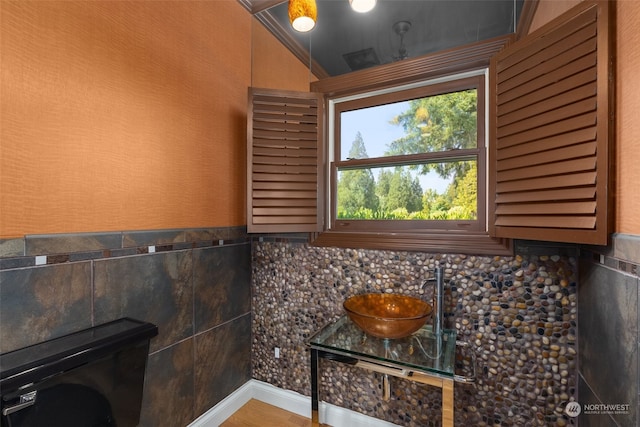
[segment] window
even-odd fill
[[[327,98],[327,114],[329,118],[326,169],[326,218],[324,231],[314,235],[313,244],[321,246],[358,247],[374,249],[409,250],[482,254],[512,254],[512,242],[508,239],[496,239],[489,236],[487,227],[486,110],[486,67],[473,67],[477,69],[435,75],[403,84],[379,86]],[[370,124],[384,120],[396,122],[400,133],[391,137],[365,137],[357,132]],[[382,112],[388,116],[374,117]]]
[[[513,253],[512,241],[507,238],[492,238],[487,231],[488,218],[492,215],[491,205],[487,204],[487,165],[485,116],[487,92],[485,75],[492,57],[513,40],[508,36],[484,41],[418,58],[410,59],[318,81],[311,84],[311,91],[324,94],[327,118],[335,117],[337,122],[325,127],[328,140],[326,155],[322,160],[326,173],[320,184],[326,203],[322,215],[323,231],[312,235],[313,245],[393,250],[407,250],[498,255]],[[372,150],[365,159],[346,159],[356,137],[353,133],[344,137],[339,133],[342,119],[349,120],[349,112],[385,105],[424,102],[462,94],[469,95],[467,91],[475,92],[476,100],[475,132],[469,130],[465,135],[473,135],[471,142],[457,146],[449,144],[439,148],[435,146],[412,150],[406,147],[382,145],[377,154]],[[347,212],[348,204],[341,201],[338,185],[348,172],[359,172],[379,180],[394,176],[396,180],[414,181],[417,177],[421,192],[433,196],[444,193],[452,182],[454,189],[469,191],[467,195],[458,192],[459,199],[474,193],[473,184],[467,185],[461,182],[463,175],[469,180],[476,169],[475,201],[459,204],[458,209],[454,206],[424,206],[434,200],[422,200],[422,210],[389,203],[389,193],[378,189],[378,219],[362,218],[362,214],[369,215],[369,210],[361,210],[360,214]],[[461,172],[438,175],[438,171],[457,170]],[[477,208],[456,213],[462,207],[469,205]],[[419,174],[430,171],[430,180]],[[412,132],[423,132],[415,128]]]
[[[432,230],[463,230],[486,231],[485,156],[485,71],[478,71],[464,76],[454,76],[376,93],[330,100],[329,105],[334,128],[330,164],[330,212],[331,230],[386,231],[401,231],[422,232]]]

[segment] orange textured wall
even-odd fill
[[[637,125],[637,117],[640,112],[640,81],[637,76],[640,68],[640,33],[637,26],[640,21],[640,1],[630,0],[620,0],[615,2],[616,28],[615,32],[616,44],[616,113],[615,184],[615,232],[640,236],[640,198],[637,194],[637,187],[640,180],[640,169],[637,164],[640,157],[640,129]],[[578,0],[541,0],[532,23],[532,31],[564,12],[580,1]]]
[[[252,87],[304,91],[309,91],[309,84],[318,79],[309,72],[309,67],[304,64],[287,49],[261,24],[255,19],[252,25]]]
[[[616,174],[616,231],[622,233],[640,235],[640,196],[638,196],[638,185],[640,181],[640,168],[638,164],[640,157],[640,129],[638,125],[638,116],[640,112],[640,82],[638,78],[640,67],[640,32],[637,27],[640,20],[640,2],[628,0],[616,2],[617,26],[616,35],[617,39],[616,112],[617,133]]]
[[[530,26],[529,32],[533,32],[540,27],[554,18],[562,14],[581,1],[582,0],[539,0],[535,15]]]
[[[0,2],[1,35],[0,174],[0,238],[19,237],[26,234],[245,225],[246,92],[251,80],[251,16],[236,0],[202,1],[102,1]]]

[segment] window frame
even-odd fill
[[[341,97],[355,97],[365,92],[373,93],[403,86],[418,85],[426,81],[436,81],[449,78],[453,75],[463,76],[467,73],[476,73],[489,67],[491,57],[513,42],[515,36],[507,35],[419,57],[316,81],[310,84],[310,91],[323,94],[325,102],[324,136],[333,136],[334,129],[329,126],[326,119],[330,112],[329,99]],[[310,234],[310,245],[322,247],[342,247],[387,250],[426,251],[481,255],[513,255],[513,243],[511,239],[491,236],[488,231],[425,229],[413,231],[400,230],[382,231],[335,230],[330,228],[330,222],[326,216],[327,205],[319,215],[323,216],[323,230]],[[320,166],[323,171],[329,171],[328,164],[329,154],[326,150],[333,150],[333,145],[324,142],[325,151]],[[324,191],[329,190],[330,178],[326,172],[324,178],[320,185]],[[487,204],[487,223],[493,215],[492,204]],[[484,94],[487,99],[490,92],[488,88]],[[485,145],[489,145],[487,137],[485,133]]]
[[[487,232],[487,144],[487,130],[488,120],[487,113],[488,68],[473,71],[386,89],[344,97],[328,98],[328,126],[332,130],[328,135],[327,145],[329,154],[327,176],[326,218],[329,225],[328,230],[333,231],[348,230],[361,231],[374,230],[384,232],[404,231],[411,232],[419,232],[429,230],[468,230],[479,232]],[[358,166],[389,167],[414,163],[445,161],[463,161],[474,160],[477,164],[477,218],[473,220],[377,220],[337,219],[337,174],[339,169],[357,168]],[[453,150],[369,159],[357,159],[343,160],[339,159],[341,151],[341,113],[371,107],[467,90],[475,88],[477,95],[477,119],[476,123],[477,145],[472,149]]]

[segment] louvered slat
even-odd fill
[[[496,196],[497,209],[501,209],[504,206],[514,205],[518,203],[554,200],[559,203],[566,200],[595,200],[595,187],[584,187],[582,188],[571,188],[540,190],[521,192],[502,193]]]
[[[515,205],[503,205],[498,208],[497,213],[501,215],[515,215],[530,214],[534,213],[539,215],[542,214],[546,215],[569,214],[584,214],[591,215],[595,214],[596,205],[595,201],[589,202],[580,201],[580,202],[557,203],[552,206],[545,204],[527,203]]]
[[[534,86],[532,82],[528,82],[522,89],[520,94],[517,93],[517,89],[508,92],[511,97],[510,101],[505,99],[507,94],[502,99],[503,103],[500,105],[501,111],[515,112],[520,109],[529,105],[552,98],[554,96],[562,96],[571,89],[596,81],[597,73],[594,67],[596,63],[596,55],[591,55],[584,71],[574,74],[555,82],[550,82],[545,79],[540,79],[538,86]],[[568,72],[572,72],[576,70],[568,70]],[[575,62],[574,67],[578,68]]]
[[[288,130],[286,125],[279,129],[264,129],[254,128],[254,133],[256,138],[270,139],[276,141],[291,141],[288,146],[297,146],[292,142],[303,139],[314,141],[316,138],[316,132],[308,132],[302,131],[292,123]],[[268,142],[272,143],[273,141]]]
[[[316,158],[308,158],[296,156],[288,156],[284,153],[280,157],[273,156],[254,156],[254,160],[255,164],[268,165],[274,165],[272,164],[281,165],[311,165],[315,167],[316,163]]]
[[[551,109],[552,103],[546,106],[538,105],[530,109],[533,111],[523,111],[523,118],[517,122],[503,125],[497,130],[498,138],[509,135],[518,134],[532,130],[536,130],[562,120],[577,116],[577,115],[584,116],[588,113],[596,110],[596,99],[594,97],[579,101],[573,101],[559,108]]]
[[[527,102],[513,109],[507,110],[511,112],[501,115],[500,119],[504,126],[542,114],[548,111],[557,109],[572,105],[574,103],[589,99],[595,103],[595,97],[596,93],[593,85],[585,85],[569,91],[560,93],[555,95],[534,103],[530,96]]]
[[[497,174],[498,181],[503,182],[512,182],[520,180],[525,180],[529,181],[535,178],[559,176],[563,178],[572,173],[573,175],[587,171],[595,171],[596,163],[595,158],[591,157],[586,158],[549,163],[528,167],[522,167],[499,172]],[[560,185],[566,185],[566,180]]]
[[[495,191],[493,211],[495,220],[491,232],[498,237],[533,239],[606,245],[609,225],[608,195],[610,127],[609,102],[609,6],[606,1],[586,1],[530,36],[520,45],[516,43],[497,55],[492,64],[492,77],[496,85],[493,102],[495,126],[492,130],[494,138],[493,151],[492,186]]]
[[[283,206],[291,202],[285,199],[280,199],[273,197],[271,198],[263,198],[254,200],[253,207],[274,207]],[[307,199],[299,199],[300,204],[306,206],[315,206],[317,201],[312,198]]]
[[[584,56],[587,56],[596,50],[596,28],[594,19],[587,27],[577,31],[568,38],[557,37],[544,39],[536,46],[532,47],[530,56],[508,68],[502,66],[502,71],[498,79],[499,89],[498,93],[504,93],[535,79],[540,75],[546,75],[560,69]],[[535,73],[530,64],[536,64],[535,69],[543,74]],[[575,70],[581,70],[583,66],[578,66]],[[538,52],[532,52],[539,48]]]
[[[280,207],[272,208],[253,208],[253,215],[258,218],[259,217],[266,217],[285,216],[289,217],[299,215],[297,216],[304,217],[308,221],[309,219],[314,217],[316,210],[315,208],[295,208],[289,207],[285,209]]]
[[[286,171],[285,173],[297,174],[304,175],[314,175],[317,171],[317,167],[312,165],[310,166],[286,164],[287,159],[283,158],[281,164],[275,165],[253,164],[253,169],[255,172],[276,173]]]
[[[547,228],[570,229],[593,229],[596,225],[596,219],[594,215],[586,216],[580,216],[572,215],[562,216],[544,215],[546,216],[537,215],[535,216],[501,216],[497,219],[496,226],[502,226],[517,227],[524,223],[529,227]]]
[[[544,164],[548,162],[550,158],[569,158],[572,156],[593,158],[596,153],[596,143],[593,141],[563,148],[539,152],[528,152],[526,156],[520,155],[514,158],[509,158],[501,160],[499,165],[498,172],[511,169]]]
[[[315,223],[313,217],[310,215],[297,216],[289,214],[287,208],[283,208],[282,210],[270,215],[258,216],[257,214],[254,218],[254,228],[257,229],[262,228],[259,226],[265,227],[264,229],[269,231],[262,231],[265,232],[290,232],[293,228],[302,229],[298,231],[304,231],[305,228],[313,227]],[[295,227],[286,227],[286,230],[280,230],[283,226],[283,221],[291,224],[295,224]]]
[[[577,174],[570,174],[562,177],[554,176],[534,179],[511,181],[504,181],[500,183],[500,188],[497,194],[515,192],[535,191],[541,189],[555,189],[586,186],[594,186],[596,182],[597,172]],[[548,200],[549,203],[554,203],[554,200]]]
[[[503,160],[506,159],[518,158],[528,164],[528,158],[537,153],[541,153],[552,150],[562,148],[569,147],[587,142],[591,142],[596,141],[596,129],[592,128],[586,128],[577,130],[516,145],[509,147],[502,147],[497,154],[498,166],[498,170],[504,169]]]
[[[255,183],[261,181],[276,182],[280,181],[291,182],[311,182],[316,184],[315,177],[309,174],[305,175],[290,175],[279,173],[275,173],[271,174],[267,173],[254,173],[251,180]]]
[[[280,148],[268,146],[264,146],[254,145],[254,155],[267,156],[286,156],[296,158],[296,157],[301,158],[305,157],[308,158],[314,158],[315,160],[316,153],[315,149],[310,149],[298,148],[294,149],[290,148]]]
[[[292,191],[288,189],[284,190],[278,190],[271,189],[267,190],[255,190],[251,193],[254,199],[278,199],[284,201],[283,207],[294,207],[299,206],[294,202],[301,202],[301,199],[310,199],[317,195],[314,191]]]
[[[247,228],[249,232],[316,232],[320,230],[321,220],[318,194],[322,171],[318,165],[321,158],[321,128],[318,124],[319,113],[322,109],[321,99],[317,94],[280,91],[250,88],[247,137],[248,138],[247,193]]]
[[[316,183],[293,182],[295,183],[287,182],[259,182],[254,182],[254,190],[276,190],[281,189],[294,191],[298,190],[309,191],[315,191],[317,187]]]
[[[539,139],[555,137],[584,128],[595,128],[597,121],[597,116],[596,112],[592,112],[556,122],[550,123],[546,125],[537,127],[533,127],[519,133],[503,137],[497,140],[498,150],[515,145],[537,140]]]
[[[253,142],[255,147],[269,147],[281,149],[286,149],[287,145],[285,144],[283,145],[282,139],[275,138],[271,139],[260,139],[254,135]],[[303,149],[305,148],[313,150],[317,150],[316,140],[312,139],[308,141],[302,140],[298,138],[295,145],[294,149]]]

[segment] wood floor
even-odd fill
[[[283,427],[287,426],[298,427],[310,427],[312,423],[310,419],[279,408],[254,399],[252,399],[242,407],[224,422],[219,427]],[[322,423],[322,427],[331,427]]]

